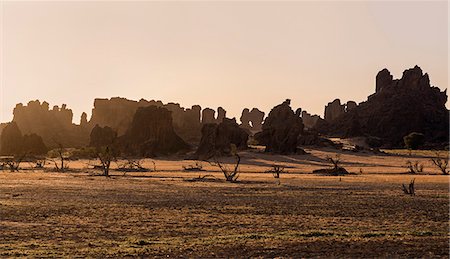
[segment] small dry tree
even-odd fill
[[[69,168],[68,164],[66,163],[67,161],[65,154],[66,151],[62,144],[58,143],[58,147],[56,150],[57,155],[57,159],[52,159],[52,161],[54,164],[56,171],[60,172],[64,172],[68,170]],[[59,164],[58,161],[57,161],[59,158]]]
[[[327,156],[326,159],[328,161],[332,164],[334,170],[337,170],[342,167],[339,166],[341,162],[341,158],[339,154],[336,154],[334,158],[330,156]]]
[[[449,158],[447,157],[443,157],[438,153],[440,152],[435,152],[436,156],[435,158],[431,158],[432,163],[440,170],[443,175],[449,175],[449,171],[447,169],[449,161]]]
[[[98,148],[96,154],[96,155],[99,160],[101,164],[100,166],[104,176],[109,177],[110,166],[112,161],[115,160],[115,157],[113,153],[109,147],[104,147],[106,148]]]
[[[413,196],[415,195],[415,179],[412,179],[408,187],[404,184],[402,184],[402,189],[404,193],[405,194]]]
[[[414,174],[420,173],[423,172],[424,166],[417,161],[411,162],[412,161],[408,161],[406,162],[407,166],[408,170],[409,168],[409,173]]]
[[[266,173],[270,173],[272,174],[274,178],[279,179],[281,174],[285,172],[284,171],[285,167],[280,165],[272,165],[272,169],[266,171]]]

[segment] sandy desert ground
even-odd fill
[[[237,183],[224,182],[222,174],[217,167],[204,162],[204,172],[184,172],[182,167],[196,162],[166,158],[154,160],[157,172],[127,173],[112,171],[112,177],[97,176],[94,170],[87,168],[87,161],[70,161],[71,172],[59,173],[27,169],[13,173],[6,171],[0,172],[0,257],[20,256],[43,257],[78,256],[102,257],[141,256],[174,257],[415,257],[449,257],[449,177],[442,175],[433,167],[427,153],[416,153],[411,157],[398,151],[396,155],[345,152],[341,154],[342,165],[354,174],[340,177],[312,174],[312,170],[329,166],[325,158],[334,155],[335,149],[307,149],[308,155],[285,156],[264,154],[254,150],[242,152],[241,174]],[[406,174],[406,160],[419,161],[425,165],[424,173],[417,175]],[[270,174],[265,172],[274,164],[287,166],[279,181]],[[414,178],[416,183],[416,196],[405,195],[401,189],[401,183],[409,183]],[[201,175],[214,175],[207,181],[188,181]],[[145,167],[153,168],[152,160],[145,160]],[[232,163],[234,159],[228,158],[225,162]]]

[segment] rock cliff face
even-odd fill
[[[393,77],[387,69],[383,69],[377,74],[376,79],[375,93],[367,98],[368,100],[349,110],[340,116],[336,118],[327,125],[323,125],[319,130],[325,133],[342,137],[347,136],[372,136],[381,138],[385,147],[399,147],[403,146],[403,137],[412,132],[419,132],[424,134],[427,142],[432,143],[444,143],[448,142],[449,123],[449,112],[445,106],[447,99],[447,95],[446,90],[441,92],[439,88],[431,86],[428,74],[422,72],[421,67],[415,66],[416,67],[404,71],[401,79],[393,79]]]
[[[290,106],[290,100],[287,100],[281,104],[276,106],[271,110],[262,127],[262,132],[256,134],[255,139],[261,144],[266,146],[265,151],[283,154],[297,153],[297,139],[303,132],[304,127],[301,116],[301,109],[299,109],[294,113]]]
[[[265,113],[254,107],[251,111],[247,108],[245,108],[242,112],[242,114],[240,118],[241,123],[241,127],[249,131],[254,134],[255,133],[260,132],[262,129],[262,124],[264,119]]]
[[[89,146],[94,147],[101,147],[113,145],[115,142],[117,137],[117,133],[111,128],[107,126],[103,127],[98,126],[97,124],[92,130],[90,136],[90,141]]]
[[[131,125],[124,135],[118,138],[119,146],[122,152],[129,155],[148,157],[152,157],[164,155],[169,155],[189,150],[189,145],[180,138],[175,132],[172,121],[172,112],[165,108],[155,106],[139,107],[133,117]]]
[[[23,135],[19,128],[15,122],[12,122],[7,124],[2,132],[0,139],[0,155],[22,155],[26,154],[37,155],[45,154],[47,152],[47,148],[44,143],[41,137],[35,134],[29,134]]]
[[[14,115],[13,120],[24,134],[30,134],[34,133],[42,137],[45,144],[50,147],[55,147],[61,144],[66,147],[79,147],[87,145],[89,138],[89,129],[76,125],[72,123],[73,114],[71,110],[67,108],[64,104],[61,107],[55,106],[50,110],[47,102],[40,103],[37,99],[36,101],[30,101],[27,105],[17,104],[14,110]]]
[[[198,148],[195,154],[195,158],[202,160],[207,160],[215,156],[223,156],[230,155],[232,150],[232,144],[234,144],[238,150],[247,149],[248,133],[244,129],[240,128],[234,119],[223,118],[222,122],[219,124],[211,123],[203,125],[202,130],[202,137]]]

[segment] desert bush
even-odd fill
[[[313,173],[330,174],[336,176],[349,174],[349,173],[344,167],[340,166],[341,162],[341,158],[339,154],[336,154],[335,157],[328,156],[327,155],[326,160],[331,164],[332,168],[322,169],[318,169],[313,171]]]
[[[191,165],[183,166],[182,167],[184,171],[206,171],[203,168],[203,164],[202,166],[201,162],[196,162],[195,165]]]
[[[272,169],[266,171],[266,173],[270,173],[272,174],[274,178],[279,179],[281,174],[285,172],[284,171],[285,167],[283,166],[278,165],[274,165],[273,164]]]
[[[142,165],[143,163],[143,159],[133,158],[127,158],[125,162],[121,163],[118,163],[118,171],[127,172],[147,172],[151,170],[146,168]],[[154,163],[154,161],[151,162],[153,162],[155,171],[156,171],[156,167]]]
[[[408,161],[406,162],[407,166],[408,170],[409,168],[409,173],[414,174],[420,173],[423,172],[424,166],[417,161],[411,162],[412,161]]]
[[[449,158],[447,157],[443,157],[438,153],[440,152],[436,152],[436,157],[431,159],[432,163],[440,170],[443,175],[449,175],[449,171],[447,169],[449,161]]]
[[[402,184],[402,189],[404,193],[405,194],[413,196],[415,195],[415,179],[412,179],[408,187],[404,184]]]
[[[424,134],[415,132],[412,132],[403,138],[405,146],[407,149],[411,149],[414,150],[418,148],[422,145],[423,145],[425,139]]]
[[[20,165],[25,159],[26,155],[24,154],[22,155],[14,155],[16,156],[6,158],[0,165],[0,169],[3,170],[8,170],[11,172],[19,171],[20,169]]]
[[[239,155],[240,154],[235,153],[236,161],[235,165],[233,170],[229,169],[228,167],[224,165],[215,157],[214,158],[215,161],[210,165],[218,166],[224,175],[226,181],[231,182],[236,182],[239,176],[239,173],[238,168],[240,164],[241,158]]]

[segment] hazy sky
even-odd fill
[[[448,1],[433,2],[429,1],[373,2],[354,1],[342,2],[257,2],[57,2],[7,2],[1,1],[1,106],[0,121],[12,120],[12,110],[16,103],[35,99],[46,100],[52,105],[66,103],[75,113],[74,122],[78,123],[81,112],[86,111],[90,116],[94,98],[120,96],[137,100],[141,98],[177,102],[186,107],[196,104],[213,108],[223,106],[231,116],[239,116],[243,108],[257,107],[267,112],[286,98],[291,98],[293,109],[300,107],[312,113],[323,115],[324,105],[334,99],[363,101],[374,92],[376,72],[387,67],[397,79],[405,69],[417,64],[430,74],[431,83],[443,89],[448,87]]]

